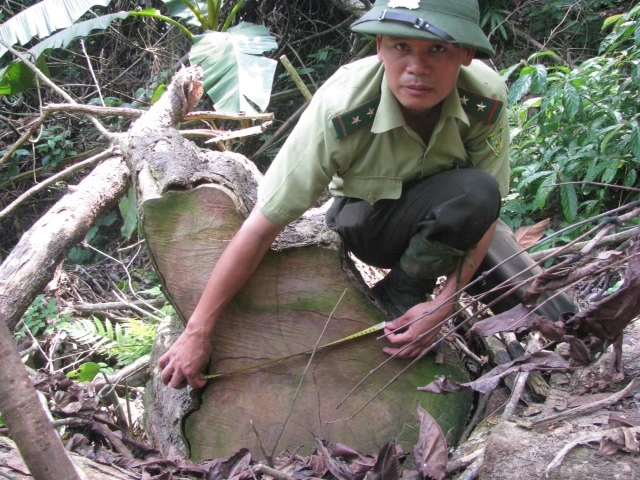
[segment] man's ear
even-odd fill
[[[381,55],[382,37],[383,36],[379,35],[376,37],[377,55],[378,59],[382,62],[383,60]]]
[[[462,65],[465,66],[469,66],[474,57],[476,52],[475,49],[467,48],[465,50],[465,56],[464,54]]]

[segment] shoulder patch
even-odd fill
[[[358,131],[364,127],[372,124],[374,120],[380,100],[379,96],[345,113],[332,118],[332,122],[337,134],[338,140],[341,140]]]
[[[458,88],[458,91],[462,107],[469,116],[476,118],[487,124],[493,125],[504,107],[504,103],[501,101],[480,95],[470,91]]]
[[[496,156],[499,157],[503,149],[504,142],[504,128],[500,127],[497,132],[489,136],[486,140],[488,145]]]

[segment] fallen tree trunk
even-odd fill
[[[369,335],[317,354],[307,371],[308,356],[298,356],[266,368],[212,380],[203,392],[179,392],[163,386],[156,375],[146,391],[147,430],[167,451],[173,446],[188,450],[193,460],[230,456],[242,445],[259,456],[262,443],[264,456],[304,445],[306,452],[315,448],[314,436],[349,445],[367,452],[377,450],[394,436],[408,449],[413,447],[419,429],[415,406],[418,400],[455,440],[468,416],[470,396],[461,396],[454,402],[443,402],[435,396],[419,394],[415,388],[436,375],[464,376],[457,357],[444,349],[445,365],[437,365],[433,356],[422,361],[376,397],[376,393],[407,365],[408,360],[392,360],[351,395],[341,411],[335,407],[364,376],[388,358],[374,337]],[[200,150],[173,130],[174,120],[184,114],[200,79],[194,70],[183,72],[159,102],[131,128],[126,156],[137,184],[141,218],[148,249],[167,294],[184,322],[190,317],[217,259],[256,202],[256,189],[261,176],[254,165],[240,155]],[[327,343],[352,334],[384,320],[370,292],[346,254],[338,236],[324,226],[324,209],[312,210],[284,230],[254,276],[235,298],[217,323],[209,373],[229,372],[266,361],[311,350],[315,346],[332,311],[336,308],[320,344]],[[178,332],[174,325],[159,336],[155,358],[171,344]],[[371,404],[354,418],[349,418],[369,400]],[[296,398],[296,387],[304,375],[302,388]]]
[[[71,247],[84,239],[88,231],[98,216],[109,211],[126,192],[129,175],[125,164],[120,156],[114,156],[100,164],[81,182],[59,201],[26,232],[0,267],[0,316],[4,317],[9,329],[13,330],[23,314],[36,297],[53,277],[54,271]]]

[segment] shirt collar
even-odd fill
[[[381,84],[381,96],[379,104],[371,131],[373,133],[382,133],[406,125],[399,103],[393,94],[387,82],[385,72]],[[470,125],[468,117],[462,106],[457,88],[454,88],[453,92],[443,101],[440,119],[440,122],[448,117],[453,117],[459,119],[468,126]]]

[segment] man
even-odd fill
[[[377,36],[378,55],[342,67],[317,93],[265,176],[259,190],[258,203],[218,261],[201,298],[182,335],[159,361],[164,383],[176,388],[205,385],[201,371],[209,361],[214,325],[227,304],[253,274],[281,229],[306,211],[328,185],[336,198],[326,217],[328,226],[341,235],[347,247],[363,261],[391,271],[374,289],[397,316],[386,328],[391,345],[383,351],[405,357],[417,356],[432,344],[442,323],[454,312],[453,293],[468,284],[486,256],[495,264],[518,250],[506,227],[497,223],[501,196],[508,192],[508,129],[505,86],[497,74],[474,57],[490,57],[495,53],[479,27],[477,0],[378,0],[370,11],[352,25],[353,31]],[[447,276],[441,292],[433,301],[425,301],[439,276]],[[505,279],[529,265],[525,258],[502,274]],[[487,256],[497,227],[499,235]]]

